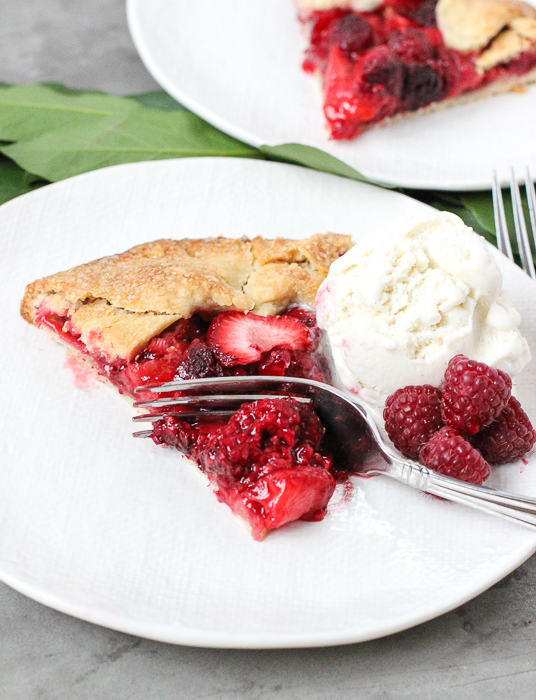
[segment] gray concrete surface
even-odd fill
[[[322,649],[267,651],[212,650],[174,646],[143,640],[88,624],[44,607],[0,583],[0,700],[172,700],[223,699],[244,700],[329,700],[334,699],[403,700],[534,700],[536,696],[536,556],[532,558],[510,576],[463,607],[411,630],[369,643]],[[0,81],[18,83],[56,81],[72,87],[102,89],[119,95],[159,89],[137,57],[126,27],[123,0],[0,0]]]
[[[117,0],[0,0],[0,82],[16,83],[58,82],[72,88],[94,88],[115,94],[126,94],[146,92],[160,88],[145,69],[137,55],[126,25],[124,1]]]

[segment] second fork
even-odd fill
[[[536,280],[536,274],[529,237],[526,225],[521,196],[514,169],[512,168],[510,174],[510,188],[512,203],[512,208],[516,238],[522,268],[532,279]],[[500,251],[513,262],[515,262],[514,255],[511,245],[506,218],[502,192],[499,182],[497,171],[494,171],[492,188],[497,246]],[[533,240],[536,245],[536,195],[530,170],[527,166],[526,172],[525,185]]]

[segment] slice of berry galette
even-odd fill
[[[329,382],[329,369],[319,347],[320,334],[313,309],[316,292],[331,263],[352,247],[350,236],[320,234],[304,240],[276,239],[240,239],[162,240],[137,246],[121,254],[107,257],[38,280],[27,286],[21,307],[22,316],[31,323],[49,331],[84,366],[128,398],[149,398],[143,387],[174,380],[240,375],[298,376]],[[335,486],[331,462],[322,445],[323,428],[313,409],[292,399],[266,399],[243,405],[230,419],[208,422],[182,420],[178,411],[154,423],[154,442],[173,446],[192,458],[208,478],[218,497],[249,525],[254,539],[262,539],[266,531],[298,519],[321,520]]]
[[[318,77],[323,91],[325,119],[332,139],[352,139],[371,128],[420,113],[425,113],[514,89],[536,80],[536,8],[516,0],[296,0],[300,19],[307,32],[309,44],[303,65],[304,70]]]

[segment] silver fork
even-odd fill
[[[532,279],[536,280],[536,274],[522,205],[520,192],[513,167],[510,176],[510,185],[515,231],[522,268]],[[511,245],[506,220],[502,192],[496,171],[494,170],[492,188],[496,235],[498,249],[513,262],[514,257]],[[527,198],[533,239],[536,245],[536,196],[533,181],[528,166],[526,172],[525,187]]]
[[[300,378],[263,376],[259,377],[233,377],[187,380],[173,382],[150,388],[151,392],[161,394],[180,391],[180,396],[161,396],[153,400],[134,403],[137,408],[161,409],[158,413],[140,415],[133,418],[135,422],[153,422],[174,412],[174,407],[187,407],[187,412],[177,413],[182,418],[199,418],[232,414],[244,402],[267,398],[293,397],[300,401],[312,404],[325,428],[337,468],[368,475],[385,475],[416,489],[499,516],[536,530],[536,499],[471,484],[439,474],[415,462],[402,458],[383,439],[370,409],[355,398],[350,399],[340,390],[319,382]],[[360,464],[357,446],[364,429],[377,447],[380,456]],[[134,433],[134,437],[152,437],[152,429]]]

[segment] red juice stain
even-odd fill
[[[88,392],[95,386],[95,380],[91,374],[86,370],[82,368],[80,364],[76,361],[72,355],[67,354],[65,359],[64,368],[69,369],[72,373],[74,386],[78,389]]]
[[[353,498],[354,486],[352,482],[347,478],[342,481],[338,481],[334,494],[328,505],[328,512],[331,514],[339,514],[345,511],[347,506]]]

